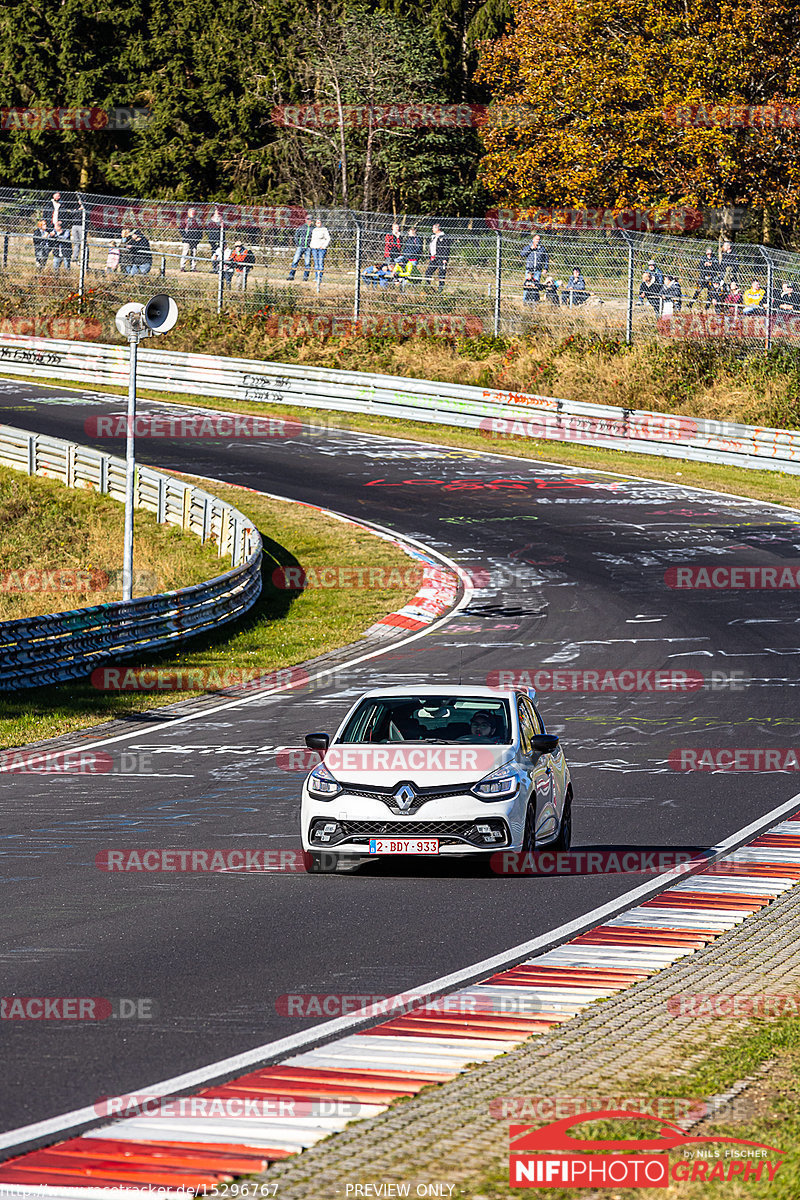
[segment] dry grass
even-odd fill
[[[118,502],[89,491],[68,489],[58,481],[33,477],[0,467],[0,525],[4,531],[0,549],[0,619],[5,620],[79,608],[120,599],[124,509]],[[199,583],[226,569],[211,545],[203,546],[194,534],[186,534],[175,526],[159,525],[152,514],[139,510],[134,515],[134,595],[146,595]]]

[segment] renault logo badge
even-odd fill
[[[393,795],[399,809],[404,812],[408,810],[416,797],[414,789],[409,784],[402,784]]]

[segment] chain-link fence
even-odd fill
[[[324,334],[358,328],[371,333],[518,333],[540,329],[558,334],[589,330],[632,341],[643,337],[724,339],[755,348],[800,341],[800,257],[753,244],[727,247],[693,238],[611,227],[594,229],[486,217],[462,219],[284,207],[190,204],[0,188],[0,301],[7,330],[81,337],[64,324],[66,312],[100,315],[104,337],[110,333],[112,313],[125,301],[145,299],[155,291],[169,291],[180,305],[209,310],[255,312],[278,332]]]

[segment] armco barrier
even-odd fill
[[[230,556],[232,569],[206,582],[167,593],[0,623],[0,690],[37,686],[87,676],[96,665],[182,641],[237,618],[251,607],[261,592],[261,537],[248,518],[233,507],[196,486],[140,465],[136,472],[135,506],[154,512],[159,522],[178,525],[217,545],[220,557]],[[29,433],[3,425],[0,429],[0,464],[30,474],[59,479],[71,488],[89,488],[124,502],[126,467],[124,459],[51,437]]]
[[[657,456],[800,474],[800,433],[557,399],[549,397],[422,380],[230,358],[147,349],[139,350],[138,378],[141,389],[379,415],[461,427],[482,428],[489,438],[494,434],[570,442]],[[128,385],[128,348],[114,345],[45,339],[0,340],[0,373],[63,379],[93,385]]]

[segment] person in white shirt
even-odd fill
[[[311,235],[310,247],[314,264],[316,281],[320,282],[322,277],[326,252],[331,240],[330,231],[323,225],[321,220],[317,219]]]

